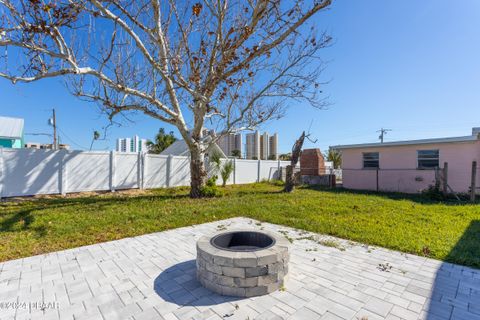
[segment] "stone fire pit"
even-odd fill
[[[201,284],[210,290],[222,295],[242,297],[250,297],[268,294],[282,287],[284,279],[288,272],[289,251],[288,253],[289,242],[283,237],[269,233],[246,230],[237,230],[217,234],[212,237],[204,236],[197,241],[197,277]]]

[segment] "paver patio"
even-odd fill
[[[0,263],[0,319],[164,319],[168,320],[189,319],[427,319],[480,319],[480,270],[470,268],[380,248],[372,247],[244,218],[236,218],[183,228]],[[282,233],[292,239],[290,270],[285,289],[266,296],[244,299],[219,296],[201,287],[195,278],[195,242],[203,234],[211,234],[226,228],[262,229]]]

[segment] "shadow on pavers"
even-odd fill
[[[181,306],[205,306],[216,305],[227,301],[231,302],[246,299],[244,298],[224,296],[215,293],[203,287],[196,278],[196,260],[190,260],[176,264],[163,271],[154,281],[154,290],[163,300],[174,303]]]
[[[428,303],[426,320],[451,319],[480,320],[480,220],[474,220],[467,228],[462,236],[448,255],[445,260],[448,261],[455,261],[459,263],[463,261],[474,261],[474,265],[477,269],[460,265],[445,262],[438,267],[430,293],[430,300]]]

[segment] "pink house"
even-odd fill
[[[435,184],[436,178],[443,174],[445,165],[447,163],[447,178],[449,190],[459,193],[469,192],[472,180],[472,161],[480,162],[480,142],[479,138],[480,128],[473,128],[471,136],[417,140],[379,143],[331,146],[331,148],[341,151],[342,157],[342,165],[343,187],[350,189],[388,191],[410,193],[417,193]],[[476,177],[476,186],[480,186],[480,172]]]

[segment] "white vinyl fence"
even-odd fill
[[[189,157],[156,155],[141,153],[96,152],[57,150],[13,149],[0,148],[0,197],[26,196],[44,194],[62,194],[86,191],[102,191],[138,188],[142,189],[167,187],[186,186],[190,184],[190,166]],[[235,169],[227,184],[243,184],[279,178],[280,168],[289,165],[288,161],[253,160],[233,159]],[[218,184],[223,183],[219,177]]]

